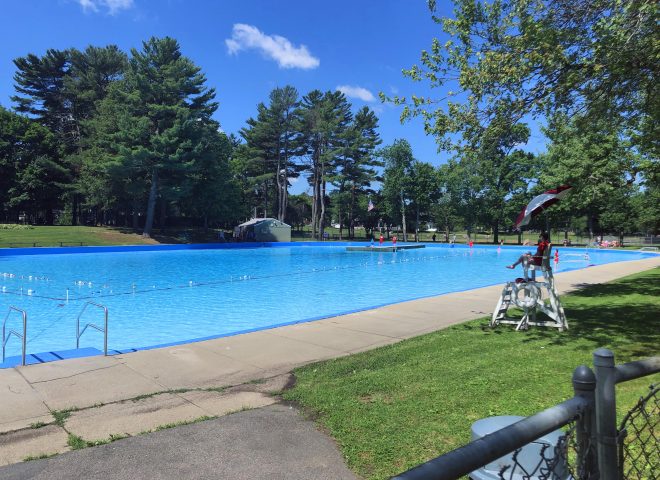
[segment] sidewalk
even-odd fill
[[[86,442],[108,441],[119,436],[134,436],[166,425],[220,416],[233,412],[270,405],[278,401],[272,394],[282,390],[290,379],[288,373],[295,367],[315,361],[339,357],[393,343],[465,321],[490,315],[502,288],[496,286],[402,303],[328,319],[195,343],[108,357],[92,357],[0,370],[0,466],[18,462],[29,456],[60,453],[72,450],[67,443],[72,435]],[[660,256],[649,259],[609,264],[555,275],[559,292],[563,294],[589,284],[605,282],[660,265]],[[105,447],[111,447],[129,442],[125,440]],[[187,478],[179,476],[163,476],[158,478]],[[0,468],[0,478],[6,478],[4,470]],[[168,430],[157,434],[167,436]]]

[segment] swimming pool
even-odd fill
[[[530,247],[467,247],[432,244],[423,249],[395,252],[346,252],[347,243],[326,245],[310,244],[284,244],[255,248],[210,248],[206,246],[130,247],[90,247],[71,249],[45,249],[5,250],[0,253],[0,314],[3,320],[10,305],[25,310],[28,315],[27,353],[58,352],[76,348],[76,318],[87,301],[105,305],[109,311],[109,350],[116,351],[139,349],[210,338],[322,318],[393,303],[501,283],[519,275],[504,268]],[[645,258],[654,254],[626,251],[588,250],[589,260],[585,259],[583,249],[560,250],[559,272],[600,264]],[[90,329],[81,339],[81,347],[103,348],[103,335]],[[81,322],[102,322],[102,311],[87,308]],[[13,338],[7,344],[7,356],[20,355],[20,342]],[[7,323],[10,328],[21,330],[20,315],[11,314]]]

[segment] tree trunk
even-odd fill
[[[278,137],[278,143],[277,147],[278,151],[277,155],[276,178],[277,190],[278,194],[277,203],[277,219],[282,222],[284,217],[283,212],[283,190],[281,170],[281,157],[279,139]]]
[[[269,215],[267,214],[268,210],[268,186],[267,181],[264,181],[263,187],[264,197],[264,214],[263,218],[265,218]]]
[[[342,235],[343,229],[342,208],[341,209],[342,204],[341,199],[338,203],[338,207],[339,225],[339,241],[343,240]],[[341,198],[342,190],[340,187],[340,200]],[[349,231],[349,238],[350,236],[350,229]]]
[[[349,212],[349,238],[354,240],[355,236],[355,226],[354,217],[355,195],[355,187],[353,184],[351,194],[351,202]]]
[[[321,238],[323,238],[325,225],[324,226],[325,212],[325,201],[326,183],[327,182],[323,181],[321,190],[320,199],[320,207],[319,230],[319,234]]]
[[[78,210],[78,200],[77,196],[74,192],[72,195],[72,226],[77,226],[78,224],[77,220]]]
[[[288,205],[288,182],[286,177],[285,175],[284,181],[283,198],[282,219],[281,221],[286,222],[286,216]]]
[[[492,227],[493,227],[493,232],[494,238],[493,242],[494,244],[498,244],[499,242],[499,222],[496,220],[495,220]]]
[[[419,207],[417,207],[416,212],[416,223],[415,238],[415,242],[418,242],[419,240]]]
[[[147,211],[145,224],[142,236],[150,239],[153,225],[156,201],[156,197],[158,189],[158,171],[156,167],[153,167],[151,177],[151,184],[147,207]]]
[[[313,182],[312,180],[313,188],[312,211],[312,238],[316,238],[317,234],[317,222],[318,200],[318,177],[316,168],[315,166],[313,173]]]
[[[166,223],[167,205],[166,200],[161,192],[160,199],[160,207],[159,226],[161,230],[161,232],[164,228]]]
[[[137,199],[133,201],[132,210],[132,226],[133,230],[137,231],[139,227],[138,203]]]
[[[403,241],[406,242],[407,240],[406,216],[405,213],[405,204],[404,200],[403,191],[400,192],[401,209],[402,221],[403,237]]]

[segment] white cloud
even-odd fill
[[[368,90],[362,87],[345,85],[336,86],[336,90],[341,92],[348,97],[353,98],[357,98],[362,100],[366,102],[371,102],[375,101],[375,96]]]
[[[134,0],[77,0],[85,12],[98,12],[101,8],[105,8],[110,15],[116,15],[119,11],[132,8],[134,5]]]
[[[293,68],[312,69],[317,68],[320,64],[320,60],[311,55],[306,46],[302,45],[298,47],[294,46],[287,38],[277,35],[266,35],[257,28],[251,25],[243,24],[234,24],[231,38],[225,40],[228,50],[230,54],[237,54],[240,50],[255,49],[261,51],[264,55],[276,61],[281,68]]]

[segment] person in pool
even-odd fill
[[[530,252],[526,252],[525,254],[521,255],[517,261],[510,265],[507,265],[506,268],[513,269],[518,265],[526,261],[531,263],[537,266],[541,266],[546,249],[549,248],[550,243],[549,240],[549,234],[546,232],[541,232],[539,236],[539,240],[537,244],[537,249],[534,255]]]

